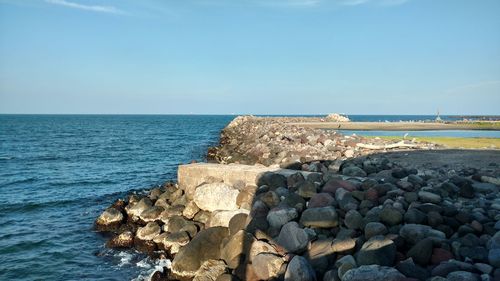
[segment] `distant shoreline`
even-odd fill
[[[409,131],[449,130],[500,130],[500,122],[496,121],[466,122],[454,122],[450,123],[432,122],[323,122],[315,121],[313,122],[289,122],[289,124],[305,127],[320,129],[351,130],[382,131],[398,131],[402,130]]]

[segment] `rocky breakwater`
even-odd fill
[[[309,128],[288,124],[296,119],[303,121],[308,118],[266,117],[240,116],[234,119],[221,133],[220,144],[216,147],[209,148],[208,159],[219,163],[231,163],[252,164],[259,163],[267,166],[277,164],[284,168],[302,169],[302,164],[308,163],[319,160],[335,160],[339,163],[344,159],[366,155],[383,150],[406,149],[434,149],[436,145],[425,143],[415,143],[409,140],[397,143],[380,139],[370,139],[357,136],[348,136],[340,134],[335,131]]]
[[[362,162],[357,159],[344,162],[340,170],[332,169],[319,162],[312,163],[320,172],[293,171],[257,166],[205,164],[180,166],[179,186],[170,184],[152,191],[145,197],[131,196],[127,202],[119,201],[101,215],[96,222],[97,229],[113,231],[116,235],[107,244],[111,247],[133,247],[157,257],[165,256],[172,259],[172,266],[153,276],[155,280],[431,280],[500,280],[500,221],[499,170],[496,164],[487,169],[440,170],[412,169],[398,166],[379,155],[367,158]],[[191,181],[193,176],[201,178],[203,182]]]

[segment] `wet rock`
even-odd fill
[[[298,255],[293,257],[290,263],[289,263],[284,277],[285,281],[317,281],[316,277],[315,272],[307,260],[303,257]]]
[[[213,183],[211,184],[205,184],[196,188],[194,195],[194,201],[199,208],[207,211],[212,212],[218,210],[234,210],[239,209],[236,202],[239,191],[226,184],[222,183]]]
[[[133,247],[134,236],[132,232],[130,231],[126,231],[122,233],[119,233],[121,234],[115,236],[106,243],[106,246],[110,248],[129,248]]]
[[[212,259],[220,259],[220,251],[222,240],[228,236],[228,229],[224,227],[213,227],[201,231],[193,238],[191,242],[181,249],[172,262],[172,272],[176,275],[182,277],[194,277],[197,271],[205,261]]]
[[[161,231],[161,227],[155,222],[149,222],[146,226],[138,228],[136,235],[137,238],[141,240],[152,240],[157,236],[159,235]]]
[[[309,241],[309,237],[305,231],[301,228],[299,226],[296,222],[289,222],[283,226],[277,239],[277,243],[287,250],[289,252],[294,253],[298,253],[303,252],[306,248]]]
[[[159,206],[152,206],[152,207],[145,209],[139,216],[139,218],[143,220],[145,222],[150,222],[158,220],[160,220],[160,216],[164,210],[164,208]]]
[[[122,222],[124,218],[123,214],[118,210],[114,208],[108,208],[98,217],[95,223],[97,231],[108,231],[117,230]]]
[[[384,266],[374,265],[364,265],[357,268],[352,269],[346,272],[343,276],[341,280],[344,281],[403,281],[406,277],[397,270],[393,268]]]
[[[149,198],[145,197],[146,198],[143,198],[135,204],[131,205],[132,204],[127,205],[127,207],[125,209],[127,213],[130,217],[139,217],[142,212],[149,208],[153,205],[151,200]]]
[[[298,217],[298,213],[296,209],[291,207],[276,207],[278,208],[271,209],[268,214],[267,217],[267,222],[268,220],[270,226],[279,229],[288,222]]]
[[[285,261],[280,257],[273,254],[265,253],[261,253],[256,256],[253,260],[252,265],[255,275],[262,280],[266,280],[277,277],[282,273],[282,267]]]
[[[302,214],[300,219],[300,223],[305,226],[310,227],[327,228],[334,227],[338,225],[338,216],[336,211],[334,207],[323,207],[319,208],[310,208],[305,210]]]
[[[357,254],[357,265],[370,265],[374,264],[386,266],[393,266],[396,254],[396,246],[393,241],[382,236],[374,236],[364,243],[361,249]]]

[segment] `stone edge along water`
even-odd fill
[[[372,156],[373,150],[364,148],[367,144],[388,147],[389,143],[379,140],[374,144],[365,139],[294,126],[272,119],[239,116],[222,131],[220,146],[209,150],[209,158],[223,164],[202,163],[179,166],[178,184],[168,183],[153,189],[146,195],[131,195],[125,200],[118,200],[98,217],[95,225],[97,230],[114,234],[106,245],[111,248],[134,248],[155,258],[172,259],[172,267],[154,273],[152,280],[426,280],[498,280],[500,276],[500,199],[498,194],[500,172],[497,165],[481,169],[470,168],[429,170],[398,166],[379,154]],[[430,146],[403,146],[404,149],[432,149],[436,147]]]

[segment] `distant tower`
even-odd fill
[[[435,120],[435,121],[440,122],[442,121],[441,116],[440,118],[439,108],[437,111],[437,116]]]

